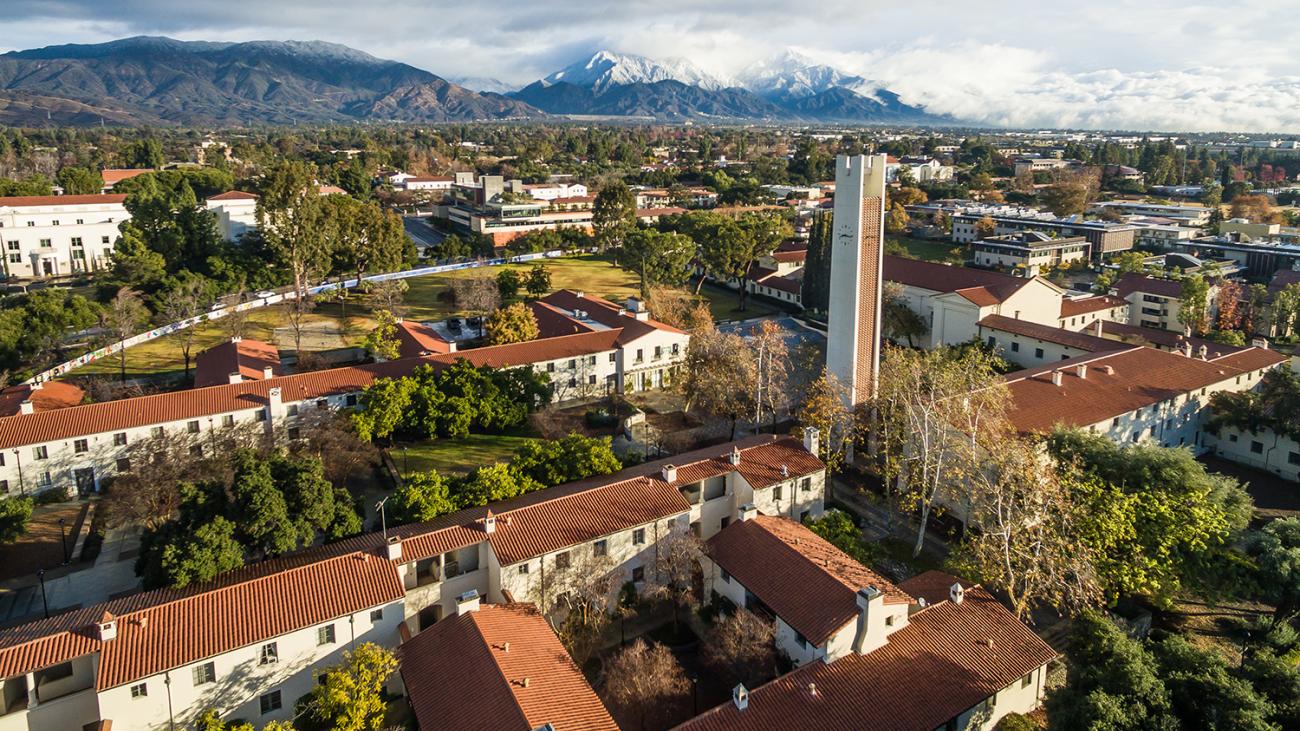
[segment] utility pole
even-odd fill
[[[387,541],[386,524],[386,503],[390,496],[386,496],[376,503],[376,510],[380,512],[381,516],[381,524],[382,534],[386,544]]]

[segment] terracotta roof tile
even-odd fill
[[[85,195],[31,196],[0,197],[0,208],[9,208],[32,207],[59,205],[85,205],[108,204],[122,204],[126,198],[125,194],[89,194]]]
[[[251,200],[258,200],[259,196],[253,193],[243,191],[233,190],[210,196],[205,200],[210,201]]]
[[[707,541],[707,551],[710,558],[814,645],[821,645],[859,614],[856,595],[860,589],[873,585],[883,592],[887,603],[911,603],[911,597],[883,577],[868,569],[804,526],[785,518],[760,515],[752,519],[732,523]]]
[[[972,588],[973,583],[938,570],[929,570],[900,583],[898,587],[913,597],[925,600],[926,604],[936,604],[949,599],[950,589],[954,583],[959,583],[966,589]]]
[[[1148,293],[1171,298],[1178,298],[1181,294],[1181,284],[1175,280],[1160,279],[1139,273],[1130,272],[1125,274],[1110,287],[1119,298],[1125,298],[1136,292]]]
[[[550,724],[557,731],[617,731],[618,727],[541,614],[531,604],[483,605],[479,610],[443,620],[412,638],[401,647],[401,673],[420,729],[454,728],[463,731],[528,731]]]
[[[1002,274],[997,272],[943,264],[890,255],[884,255],[883,278],[889,281],[941,293],[958,292],[977,304],[1000,302],[1033,280]]]
[[[1004,378],[1013,398],[1009,416],[1018,431],[1046,433],[1059,424],[1081,427],[1100,423],[1129,412],[1243,375],[1248,371],[1278,365],[1287,359],[1272,351],[1254,348],[1216,360],[1206,361],[1148,347],[1130,347],[1125,350],[1081,356],[1009,374]],[[1053,385],[1050,374],[1058,369],[1062,374],[1060,386]],[[1077,376],[1077,365],[1087,365],[1085,377]]]
[[[729,701],[676,728],[687,731],[775,731],[788,729],[795,718],[799,727],[827,731],[929,731],[943,726],[951,719],[1057,657],[1056,653],[982,588],[968,589],[960,606],[945,600],[912,615],[907,626],[890,635],[886,645],[865,655],[850,654],[831,663],[810,663],[750,692],[748,708],[741,712]]]
[[[1169,330],[1109,321],[1100,321],[1103,336],[1133,344],[1146,344],[1165,350],[1181,350],[1185,343],[1191,343],[1194,354],[1199,354],[1199,350],[1202,345],[1206,346],[1208,353],[1224,355],[1243,351],[1249,346],[1236,346],[1219,343]]]
[[[444,339],[430,327],[414,321],[404,321],[397,324],[396,336],[399,342],[399,352],[401,358],[414,357],[423,355],[444,354],[452,352],[452,344]]]
[[[101,176],[106,185],[111,185],[122,180],[134,177],[143,174],[155,172],[153,168],[146,168],[144,169],[105,169],[101,170]]]
[[[569,316],[563,311],[555,306],[542,301],[533,301],[528,304],[536,319],[539,329],[539,338],[543,338],[594,331],[594,329]]]
[[[19,414],[23,400],[31,400],[34,412],[48,411],[80,405],[85,395],[82,389],[70,383],[55,381],[40,384],[34,391],[32,385],[22,384],[9,387],[0,392],[0,416],[9,416]]]
[[[264,368],[271,367],[273,376],[283,375],[278,348],[265,342],[248,339],[226,341],[199,353],[195,362],[194,388],[200,388],[229,383],[229,375],[238,372],[244,380],[260,380],[264,378]]]
[[[1129,346],[1116,341],[1098,337],[1081,332],[999,315],[990,315],[980,319],[977,323],[981,328],[1010,333],[1062,345],[1087,352],[1101,352],[1124,349]]]
[[[1064,298],[1061,303],[1060,318],[1066,318],[1119,307],[1126,307],[1130,304],[1125,300],[1107,295],[1096,296],[1076,299]]]
[[[620,307],[603,299],[585,296],[570,290],[559,290],[545,297],[541,301],[568,313],[578,310],[586,311],[591,320],[611,328],[621,328],[623,332],[619,342],[625,344],[657,330],[681,334],[683,331],[653,319],[639,320],[630,315],[620,314]]]

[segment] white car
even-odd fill
[[[256,293],[255,297],[264,299],[272,297],[276,294],[274,291],[267,290]]]

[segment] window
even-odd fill
[[[383,608],[371,610],[369,616],[371,623],[376,623],[382,621],[384,616],[384,612]]]
[[[7,241],[7,246],[8,250],[13,251],[20,251],[20,246],[19,241],[13,240]]]
[[[636,349],[635,363],[640,363],[644,361],[643,349]]]
[[[52,485],[52,477],[51,472],[45,470],[40,476],[38,482],[40,486],[44,487]]]
[[[570,377],[569,382],[569,387],[571,388],[576,387],[577,381],[576,377]]]
[[[80,219],[80,218],[75,220],[77,225],[81,225],[84,224],[84,219]]]
[[[35,459],[40,460],[44,460],[48,458],[48,448],[45,446],[38,446],[33,448],[33,454]]]
[[[894,626],[896,621],[896,615],[890,615],[886,617],[885,625],[890,627]]]
[[[256,420],[260,422],[268,420],[268,409],[259,409],[256,413]]]
[[[317,634],[317,644],[320,645],[334,644],[336,639],[335,634],[335,626],[332,624],[318,628]]]
[[[0,494],[8,494],[9,490],[8,480],[0,480]]]
[[[124,457],[116,460],[116,468],[118,472],[126,472],[130,471],[130,459]]]
[[[1020,345],[1018,341],[1013,341],[1011,344],[1011,352],[1019,352],[1020,348]]]
[[[720,568],[720,575],[723,582],[729,584],[731,581],[731,576],[728,571]]]
[[[1044,358],[1044,350],[1041,348],[1035,348],[1035,358],[1041,359]]]
[[[646,542],[646,534],[644,528],[638,528],[633,531],[633,545],[644,545]],[[1300,454],[1295,453],[1291,453],[1299,458],[1300,458]]]
[[[349,407],[356,406],[358,402],[357,394],[348,394],[345,399],[345,405]]]
[[[195,434],[199,433],[200,429],[200,422],[197,420],[192,420],[187,423],[187,432],[191,434]]]
[[[587,361],[589,365],[596,365],[597,361],[596,355],[592,355],[588,357],[588,361]]]
[[[124,432],[114,433],[113,440],[114,446],[125,446],[127,443],[127,434]]]
[[[570,565],[570,557],[567,551],[555,555],[555,564],[558,569],[567,569]]]
[[[1264,445],[1258,441],[1252,441],[1250,447],[1251,452],[1257,454],[1262,454]]]
[[[297,416],[299,412],[298,404],[289,404],[287,407],[287,415],[292,416]]]
[[[110,237],[106,235],[101,237],[101,243],[107,246],[110,242]]]
[[[263,665],[272,664],[278,662],[278,650],[277,643],[271,642],[261,646],[260,653],[259,664]]]
[[[1288,462],[1293,465],[1300,465],[1300,452],[1291,451],[1288,456]]]
[[[614,352],[610,352],[608,358],[608,362],[612,363],[616,362],[616,353]]]
[[[575,370],[577,366],[577,362],[576,359],[571,359],[568,363],[568,370]]]
[[[228,427],[233,426],[235,422],[235,418],[233,414],[228,414],[223,416],[222,422],[223,426]]]
[[[644,581],[644,567],[639,566],[632,569],[632,580],[635,584]]]
[[[147,683],[141,683],[130,686],[130,694],[132,699],[146,697],[148,696],[147,688]]]
[[[784,485],[782,484],[777,484],[773,489],[773,499],[779,501],[783,499]]]
[[[327,399],[318,399],[316,403],[318,409],[321,410],[327,409],[329,405]]]
[[[608,544],[606,539],[603,539],[593,542],[593,555],[597,557],[604,557],[608,555]]]
[[[79,454],[84,453],[88,451],[88,443],[87,439],[78,439],[74,441],[74,452]]]
[[[295,426],[287,429],[287,435],[290,440],[296,440],[300,438],[300,428]]]
[[[282,708],[282,700],[281,691],[276,690],[259,697],[260,712],[264,715],[278,710]]]
[[[548,362],[546,369],[548,373],[553,373],[555,370],[555,362]]]
[[[720,520],[720,530],[725,528],[729,525],[731,520],[730,516],[723,516]]]
[[[151,428],[151,437],[155,438],[159,438],[163,436],[164,432],[164,428],[160,426],[156,426]]]
[[[58,226],[60,225],[60,221],[56,219],[52,220],[52,226]]]
[[[215,681],[215,667],[213,662],[208,662],[193,668],[193,685],[198,686]]]
[[[81,237],[73,237],[71,240],[71,245],[74,247],[83,247],[83,242]]]
[[[21,263],[22,258],[20,253],[9,253],[9,262],[14,264]]]
[[[518,574],[525,575],[529,574],[530,570],[530,564],[526,562],[519,564],[518,570]]]
[[[662,358],[662,346],[655,346],[654,349],[653,359],[658,360]]]
[[[811,490],[812,477],[805,477],[801,479],[800,484],[801,490],[806,492]]]
[[[808,640],[800,633],[796,632],[796,641],[801,649],[807,649],[808,644]]]
[[[203,454],[203,446],[200,444],[190,445],[189,454],[196,457],[201,457]]]
[[[593,385],[597,383],[597,376],[593,374],[588,376],[588,384]]]

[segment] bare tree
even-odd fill
[[[716,621],[701,645],[701,662],[712,672],[722,679],[728,688],[740,683],[751,689],[777,676],[777,655],[775,647],[775,622],[764,619],[744,608],[739,608],[731,614]]]
[[[228,338],[244,337],[248,330],[248,310],[238,310],[230,306],[219,320],[221,330]],[[233,297],[234,301],[241,304],[244,300],[245,290],[241,287]]]
[[[619,721],[620,728],[641,730],[668,728],[685,715],[690,687],[690,681],[667,647],[638,638],[608,661],[605,671],[601,695]]]
[[[609,626],[618,607],[619,590],[627,580],[618,563],[608,556],[598,556],[590,545],[583,545],[567,551],[563,566],[556,561],[542,567],[538,585],[538,605],[551,622],[563,644],[577,663],[581,665],[601,646],[605,631]]]
[[[457,306],[470,314],[484,318],[499,307],[501,302],[499,289],[495,278],[488,272],[475,272],[472,276],[459,277],[452,280],[452,287]]]
[[[701,571],[700,561],[703,554],[703,542],[693,531],[675,527],[671,525],[666,535],[658,536],[654,545],[651,569],[647,578],[645,596],[669,601],[673,608],[674,631],[677,630],[682,609],[699,600],[697,593]]]
[[[160,314],[163,324],[186,320],[196,317],[206,312],[213,301],[207,282],[196,276],[184,278],[165,293],[162,299]],[[185,367],[184,374],[188,378],[190,372],[191,352],[198,331],[197,327],[192,325],[179,331],[176,335],[182,350]]]
[[[682,375],[677,384],[686,399],[685,410],[697,409],[730,421],[731,439],[735,438],[739,420],[753,414],[757,365],[753,353],[743,339],[736,335],[718,332],[715,328],[697,332],[692,338],[683,364]]]
[[[357,435],[350,416],[346,413],[330,409],[300,411],[298,427],[305,438],[292,443],[291,452],[319,457],[323,466],[325,476],[332,484],[345,485],[350,478],[367,475],[378,460],[378,449],[370,442],[361,440]]]
[[[306,321],[307,315],[316,308],[315,296],[305,294],[289,300],[287,307],[287,316],[293,333],[296,355],[301,359],[302,351],[301,340]]]
[[[801,426],[817,428],[819,435],[819,457],[827,466],[828,471],[834,473],[842,467],[850,444],[854,441],[856,425],[853,412],[848,405],[848,389],[827,369],[823,367],[821,374],[805,388],[803,399],[796,414],[796,420]]]
[[[404,317],[409,308],[405,305],[405,297],[410,285],[404,280],[398,279],[375,282],[366,282],[365,285],[372,310],[386,310],[392,313],[396,317],[400,318]]]
[[[123,286],[102,313],[103,326],[113,337],[115,342],[120,342],[134,335],[147,321],[149,312],[143,303],[140,292]],[[119,349],[120,380],[125,381],[126,365],[126,348]]]
[[[788,385],[792,365],[786,340],[791,334],[773,320],[764,320],[749,342],[755,358],[756,369],[755,424],[761,424],[765,413],[770,416],[773,433],[780,412],[789,406]]]

